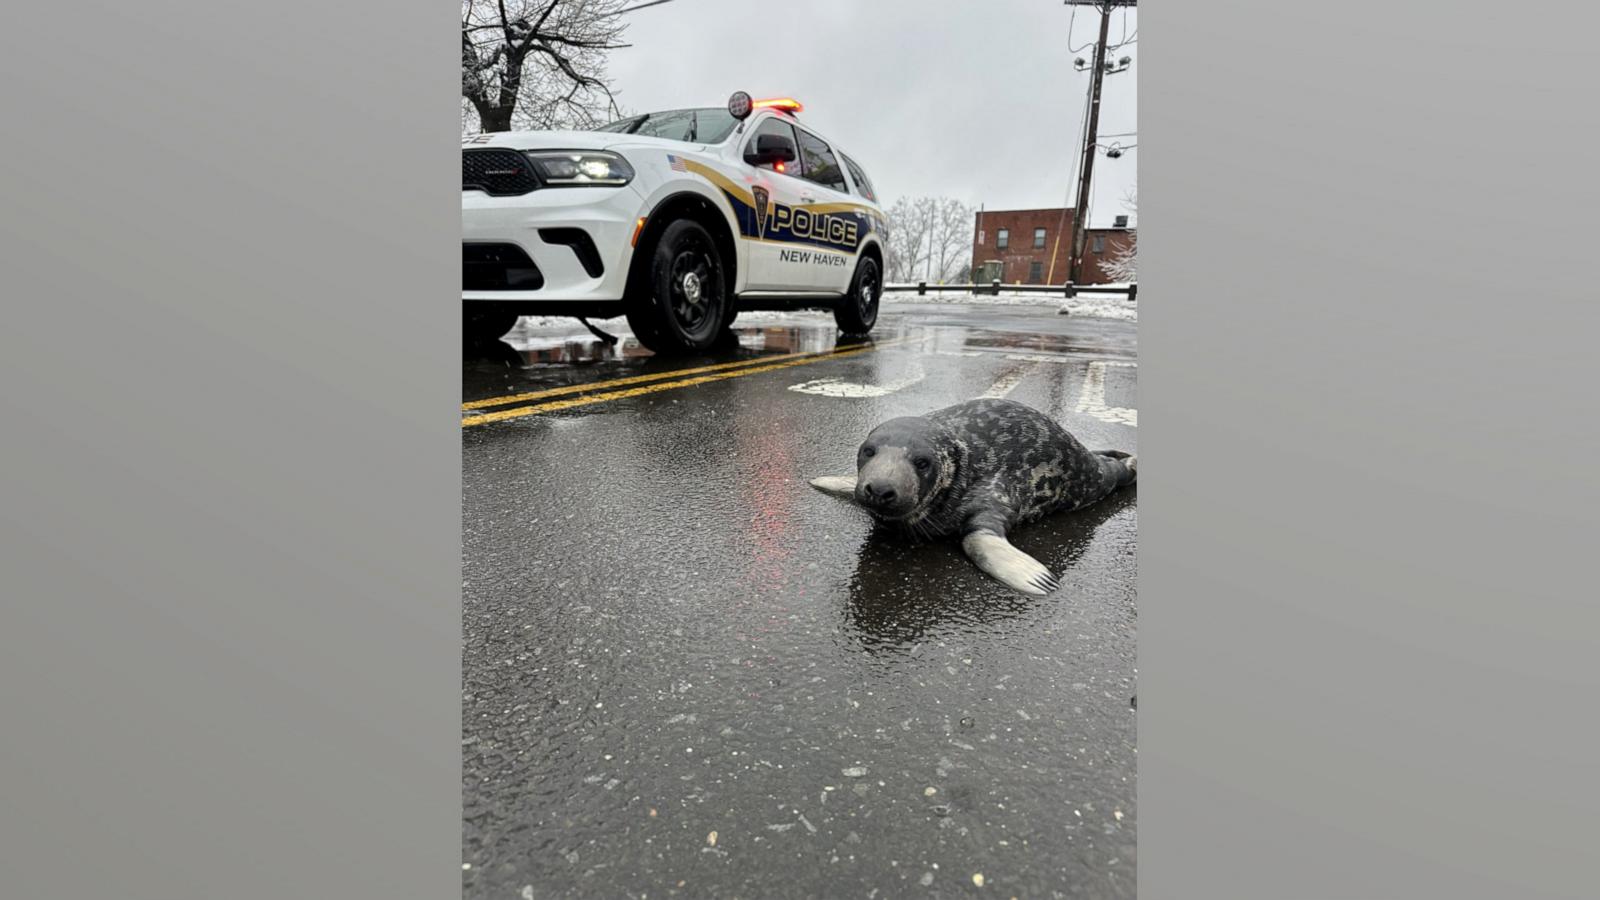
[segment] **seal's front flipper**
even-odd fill
[[[992,531],[981,530],[970,533],[963,538],[962,546],[969,558],[984,572],[1012,588],[1025,593],[1043,595],[1058,588],[1060,583],[1045,566],[1029,555],[1017,549],[1002,535]]]
[[[1116,460],[1122,464],[1122,470],[1116,473],[1118,478],[1116,483],[1119,487],[1135,482],[1137,475],[1137,457],[1124,451],[1110,450],[1094,451],[1097,455]]]
[[[853,499],[857,481],[856,476],[824,476],[809,481],[812,486],[826,493],[848,499]]]

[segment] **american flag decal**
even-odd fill
[[[681,158],[670,154],[667,157],[671,169],[680,172],[687,172],[685,161]]]

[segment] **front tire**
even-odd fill
[[[846,335],[867,335],[876,323],[882,291],[882,281],[877,261],[870,256],[861,258],[847,294],[834,309],[837,326]]]
[[[628,301],[627,320],[638,341],[656,353],[700,352],[713,346],[724,329],[730,306],[725,266],[712,235],[694,220],[682,219],[667,224],[651,248],[647,271],[636,295]]]

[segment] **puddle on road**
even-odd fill
[[[919,644],[930,641],[982,635],[1003,627],[1005,622],[1029,615],[1038,606],[1060,600],[1022,595],[972,577],[973,567],[953,541],[917,542],[883,526],[877,526],[860,548],[856,567],[849,581],[845,619],[846,633],[870,654],[914,654]],[[1099,527],[1135,503],[1136,493],[1130,488],[1078,513],[1061,514],[1017,529],[1014,537],[1019,548],[1036,553],[1055,573],[1068,574],[1090,546]],[[969,590],[954,589],[965,584]]]
[[[601,323],[616,329],[616,343],[601,340],[574,321],[572,327],[517,328],[498,340],[464,348],[463,400],[476,401],[519,393],[641,375],[667,376],[679,370],[759,361],[764,358],[823,353],[852,346],[868,346],[888,339],[881,332],[866,340],[844,338],[831,322],[806,325],[737,324],[719,345],[703,353],[689,356],[662,356],[648,350],[620,323]]]
[[[479,403],[554,388],[572,391],[592,383],[637,377],[666,378],[681,370],[719,371],[771,358],[827,353],[856,342],[844,340],[830,319],[767,323],[757,318],[734,326],[718,347],[692,356],[664,356],[653,353],[640,344],[621,321],[599,323],[602,327],[615,330],[618,340],[610,342],[588,332],[575,319],[570,325],[519,327],[495,342],[467,350],[463,376],[465,400]],[[1080,329],[1068,334],[992,331],[982,325],[931,325],[897,318],[884,321],[866,343],[893,344],[900,350],[931,356],[1001,359],[1042,363],[1074,363],[1130,357],[1132,335],[1121,332],[1101,334],[1098,327],[1074,323]],[[795,391],[862,400],[893,394],[921,380],[909,374],[900,381],[856,385],[840,383],[827,366],[809,373]],[[1134,375],[1130,363],[1108,362],[1105,398],[1095,402],[1114,410],[1134,409]],[[1129,412],[1120,419],[1097,413],[1098,418],[1134,425]],[[929,372],[949,367],[934,365]]]
[[[626,363],[658,358],[638,342],[621,321],[598,323],[620,339],[612,344],[586,331],[575,320],[571,327],[516,328],[498,341],[467,349],[468,360],[504,362],[528,368],[559,366],[583,366],[601,363]],[[988,330],[963,326],[933,326],[886,322],[873,335],[880,340],[926,335],[935,336],[935,348],[944,352],[967,353],[1002,352],[1059,355],[1124,355],[1123,347],[1110,345],[1089,334],[1060,335]],[[736,324],[728,340],[699,357],[726,359],[732,354],[771,354],[825,352],[837,347],[840,335],[831,320],[801,324]]]
[[[582,329],[552,333],[553,329],[515,329],[491,345],[469,348],[467,358],[477,360],[513,361],[527,367],[642,361],[658,357],[644,346],[625,328],[603,323],[615,328],[616,343],[607,342]],[[830,351],[840,343],[838,331],[829,322],[828,326],[734,326],[730,340],[703,355],[726,360],[729,353],[775,354]]]
[[[911,339],[849,366],[826,363],[686,391],[593,417],[548,417],[548,429],[475,429],[464,453],[462,698],[463,852],[469,896],[572,894],[620,895],[634,885],[667,884],[696,895],[752,894],[727,861],[839,856],[841,863],[803,872],[818,896],[865,896],[873,885],[908,885],[903,868],[932,852],[948,871],[980,872],[1020,896],[1044,895],[1059,872],[1087,884],[1133,852],[1133,828],[1111,812],[1133,804],[1133,491],[1017,531],[1015,543],[1063,576],[1064,590],[1043,599],[1018,595],[980,574],[953,539],[921,544],[869,533],[859,511],[813,491],[803,478],[831,470],[879,410],[906,398],[811,398],[785,388],[835,375],[888,387],[925,369],[916,402],[981,389],[1009,371],[1033,367],[1038,397],[1063,414],[1079,401],[1083,346],[1103,339],[1092,322],[1083,340],[891,319],[874,332],[878,343]],[[654,357],[614,322],[597,323],[623,339],[610,346],[578,326],[513,331],[502,362],[468,361],[464,379],[468,399],[645,374],[665,379],[679,369],[835,349],[839,335],[829,319],[739,322],[729,345],[691,359]],[[1104,401],[1119,405],[1137,373],[1110,367]],[[1045,873],[1030,862],[1041,835],[1056,835],[1055,868]],[[772,428],[773,414],[803,403],[819,418]],[[1054,356],[1056,366],[1004,359],[1007,355]]]
[[[964,343],[967,348],[979,351],[1018,353],[1060,356],[1092,356],[1096,357],[1132,355],[1119,346],[1112,346],[1089,335],[1065,335],[1031,334],[1019,332],[1000,332],[978,331],[967,334]]]

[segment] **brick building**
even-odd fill
[[[985,263],[998,263],[999,279],[1005,283],[1065,285],[1067,279],[1074,211],[1068,208],[1017,210],[985,210],[976,214],[972,260],[973,280],[978,283],[994,279],[984,268]],[[1135,231],[1121,224],[1112,228],[1092,228],[1088,230],[1085,246],[1083,284],[1099,284],[1113,281],[1102,269],[1116,251],[1127,244]],[[1117,222],[1126,223],[1126,217],[1119,216]]]

